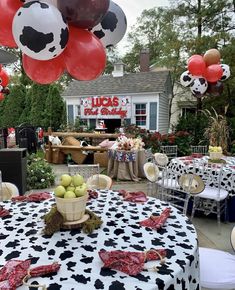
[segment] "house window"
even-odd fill
[[[189,108],[186,107],[184,108],[182,108],[181,111],[181,117],[182,115],[185,119],[188,115],[195,114],[196,112],[196,108],[190,107],[192,108],[188,107]]]
[[[136,125],[139,126],[146,126],[146,104],[136,104],[135,107],[135,113]]]
[[[77,105],[76,108],[76,116],[79,116],[79,118],[81,114],[81,110],[80,105]]]

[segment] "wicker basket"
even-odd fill
[[[74,198],[65,198],[55,197],[56,201],[57,208],[58,210],[62,215],[66,221],[75,221],[79,220],[83,217],[85,213],[86,205],[88,198],[88,194],[84,195],[85,196]]]
[[[210,152],[210,159],[214,160],[217,159],[221,159],[222,157],[222,153],[220,152]]]
[[[107,168],[108,164],[108,153],[106,152],[95,152],[94,155],[94,164],[98,164],[101,166],[99,167],[103,167]]]

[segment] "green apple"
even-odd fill
[[[80,186],[84,183],[84,179],[81,175],[77,174],[72,177],[72,181],[75,187]]]
[[[64,195],[66,191],[65,187],[61,185],[60,185],[56,187],[54,191],[55,195],[55,196],[60,197],[64,197]]]
[[[72,191],[66,191],[64,195],[65,200],[67,198],[76,198],[76,194]]]
[[[72,177],[71,176],[67,174],[63,174],[62,176],[61,174],[60,181],[60,185],[64,186],[65,187],[69,186],[72,180]]]
[[[86,183],[84,183],[80,186],[77,186],[75,189],[75,193],[77,197],[80,197],[86,194],[87,190],[87,186]]]
[[[75,189],[75,186],[71,186],[71,185],[67,187],[66,190],[67,191],[73,191],[74,193]]]

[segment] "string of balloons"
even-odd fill
[[[23,54],[22,62],[25,73],[34,81],[41,84],[49,84],[59,79],[65,71],[75,79],[83,81],[93,80],[99,77],[105,69],[106,61],[106,48],[115,45],[122,39],[125,34],[127,26],[126,16],[120,6],[110,0],[45,0],[41,1],[35,0],[0,0],[0,7],[1,15],[5,16],[0,18],[0,45],[12,48],[19,47]]]
[[[186,87],[190,87],[192,94],[196,97],[202,97],[208,95],[219,96],[223,91],[223,81],[227,80],[231,76],[230,67],[226,64],[221,64],[221,57],[220,52],[216,49],[210,49],[203,55],[193,55],[188,59],[187,66],[188,70],[182,73],[180,77],[180,82],[182,86]]]

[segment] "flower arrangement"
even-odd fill
[[[43,159],[39,157],[38,157],[34,154],[28,156],[27,163],[27,190],[36,189],[42,189],[50,187],[55,184],[55,175],[54,175],[52,167]]]
[[[117,148],[120,150],[138,150],[143,149],[143,148],[145,145],[141,138],[140,137],[134,138],[129,138],[124,135],[122,135],[118,137],[116,143],[117,141]]]

